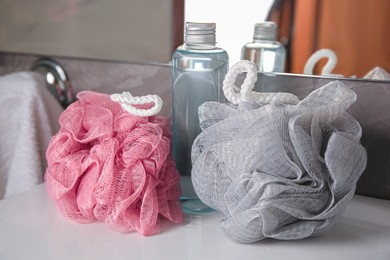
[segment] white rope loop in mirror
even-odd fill
[[[338,61],[336,53],[332,50],[330,49],[320,49],[312,54],[307,61],[304,67],[304,74],[313,75],[314,73],[314,68],[315,66],[321,59],[326,58],[327,60],[326,64],[323,67],[321,71],[321,75],[326,76],[333,76],[342,77],[344,76],[340,74],[336,74],[332,73],[332,72],[336,65]]]
[[[242,101],[253,102],[257,102],[265,104],[297,104],[299,101],[298,97],[290,93],[281,92],[275,93],[262,93],[253,91],[253,89],[257,80],[257,67],[253,62],[245,60],[241,60],[232,66],[226,75],[223,84],[223,88],[224,94],[228,101],[236,105],[237,105]],[[244,81],[242,85],[239,94],[234,90],[239,88],[234,84],[238,75],[245,72],[247,73]]]
[[[124,110],[133,115],[142,117],[151,116],[158,114],[161,110],[163,103],[162,99],[157,95],[136,96],[132,96],[129,92],[122,92],[122,94],[114,94],[110,95],[110,99],[115,102],[118,102]],[[134,105],[143,105],[150,104],[153,103],[155,104],[151,108],[145,109],[135,107]]]

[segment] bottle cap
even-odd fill
[[[216,24],[214,23],[201,23],[187,22],[186,25],[186,30],[185,43],[191,45],[215,45],[216,41],[216,36],[215,38],[216,30]]]
[[[265,22],[261,23],[256,23],[254,28],[254,32],[253,39],[256,40],[276,40],[277,27],[276,23],[272,22]]]

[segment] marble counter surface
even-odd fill
[[[0,201],[0,259],[147,259],[249,259],[293,259],[323,259],[386,260],[390,259],[390,201],[377,199],[356,195],[347,208],[343,218],[336,228],[324,236],[295,241],[264,240],[253,244],[237,244],[225,238],[218,229],[218,222],[223,216],[216,212],[205,215],[185,215],[185,224],[177,225],[162,221],[162,229],[160,234],[148,237],[144,237],[137,233],[123,234],[117,233],[111,230],[105,225],[99,223],[85,224],[77,224],[63,217],[47,195],[44,183],[22,194]]]

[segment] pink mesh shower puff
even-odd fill
[[[170,153],[171,136],[169,119],[161,116],[138,117],[131,114],[122,109],[121,105],[111,100],[109,95],[84,90],[77,95],[78,101],[72,104],[60,115],[59,122],[61,127],[58,133],[51,139],[46,154],[48,165],[45,176],[48,193],[56,203],[60,211],[67,217],[80,223],[87,223],[95,221],[105,222],[115,231],[124,232],[137,231],[144,235],[150,235],[159,232],[158,221],[159,215],[175,223],[181,223],[183,218],[179,201],[180,193],[179,175],[176,169]]]

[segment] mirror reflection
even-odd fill
[[[174,33],[181,30],[174,25],[182,23],[176,15],[184,12],[179,10],[183,6],[183,0],[171,0],[167,1],[151,0],[119,0],[114,2],[101,0],[37,0],[32,4],[29,0],[10,1],[0,1],[0,51],[22,53],[26,53],[85,58],[120,61],[165,63],[169,61],[172,52],[175,47],[177,40],[183,37]]]
[[[217,44],[226,49],[229,54],[231,65],[240,59],[241,49],[243,45],[252,39],[254,24],[265,20],[274,21],[278,26],[278,39],[286,48],[286,57],[285,72],[303,74],[306,62],[312,54],[321,49],[329,49],[335,53],[337,61],[331,73],[339,76],[361,78],[378,71],[390,72],[390,53],[388,47],[390,32],[388,10],[390,10],[390,2],[386,0],[260,0],[245,0],[232,2],[219,0],[212,1],[202,0],[172,0],[168,1],[150,0],[115,1],[115,3],[101,0],[61,0],[57,1],[41,0],[34,1],[34,6],[27,0],[11,1],[0,1],[0,51],[86,58],[118,61],[168,63],[175,48],[183,42],[183,26],[185,21],[215,22],[217,26]],[[320,75],[327,60],[322,58],[313,68],[313,74]]]
[[[390,21],[388,14],[390,7],[390,2],[385,0],[372,1],[368,0],[283,0],[275,0],[268,18],[278,23],[280,31],[279,40],[285,44],[287,51],[287,58],[286,71],[294,73],[303,73],[305,64],[310,56],[317,51],[323,49],[330,49],[337,55],[337,63],[331,73],[345,76],[362,78],[373,69],[378,66],[390,72],[390,52],[388,46],[390,39],[390,29],[388,25]],[[320,74],[326,60],[321,60],[314,70],[314,74]]]

